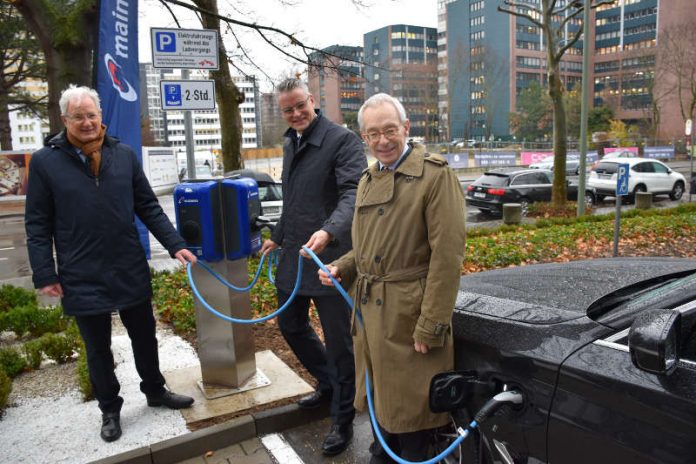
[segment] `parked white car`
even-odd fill
[[[683,175],[675,171],[665,164],[656,160],[635,157],[627,158],[604,159],[600,161],[595,170],[590,172],[587,185],[595,190],[595,201],[600,201],[606,196],[616,196],[617,173],[619,164],[628,164],[630,168],[629,175],[629,200],[632,200],[637,192],[649,192],[655,194],[668,194],[672,200],[679,200],[685,191],[686,181]]]
[[[567,155],[566,160],[566,174],[571,175],[579,175],[579,156],[575,155]],[[529,167],[531,169],[547,169],[553,171],[554,167],[554,157],[555,156],[551,155],[538,162],[530,164]]]

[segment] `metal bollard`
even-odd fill
[[[652,208],[652,193],[648,192],[635,192],[635,209],[648,209]]]
[[[503,224],[520,224],[521,222],[522,213],[521,204],[517,203],[509,203],[503,205]]]

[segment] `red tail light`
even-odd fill
[[[476,188],[472,185],[468,185],[470,186],[467,186],[467,191],[469,191],[469,192],[474,190]]]
[[[493,195],[501,196],[505,194],[505,189],[499,189],[501,188],[493,189],[489,188],[488,190],[488,194]]]

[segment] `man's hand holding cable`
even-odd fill
[[[320,269],[318,271],[318,275],[322,285],[327,286],[334,286],[332,281],[327,273]],[[326,267],[334,278],[335,279],[340,282],[341,280],[338,271],[338,267],[333,265],[326,265]]]
[[[261,254],[266,255],[272,251],[278,248],[279,246],[277,243],[270,239],[268,239],[264,241],[264,242],[261,249]]]
[[[332,238],[330,234],[324,230],[319,230],[312,234],[308,242],[302,246],[308,248],[318,255],[324,250],[331,240]],[[300,253],[303,257],[307,258],[311,257],[302,249],[300,249]]]
[[[197,261],[197,257],[186,248],[180,250],[175,253],[174,257],[184,265],[186,265],[189,261],[193,265],[195,265]]]

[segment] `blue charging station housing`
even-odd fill
[[[205,181],[203,182],[188,182],[177,185],[174,190],[174,197],[177,229],[186,242],[187,248],[199,258],[209,262],[216,262],[224,259],[224,250],[222,222],[220,215],[220,187],[218,181]]]
[[[222,195],[224,207],[224,223],[226,251],[226,259],[231,260],[236,260],[250,255],[260,250],[261,246],[261,232],[255,225],[257,219],[260,215],[261,211],[257,182],[250,178],[236,178],[232,179],[223,179],[222,184]]]

